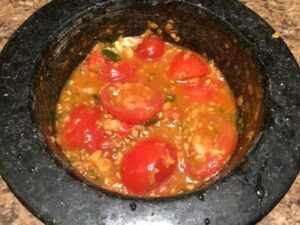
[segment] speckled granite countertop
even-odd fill
[[[300,4],[300,0],[243,0],[242,2],[259,14],[261,16],[279,32],[293,53],[299,64],[300,62]],[[1,0],[0,5],[0,49],[2,49],[10,36],[23,21],[35,11],[47,3],[50,0]],[[261,225],[283,225],[287,224],[292,225],[300,225],[300,175],[299,175],[290,190],[277,206],[273,209],[269,215],[265,217],[262,221],[257,224]],[[21,204],[8,189],[4,181],[0,178],[0,225],[39,225],[43,224],[24,208]]]

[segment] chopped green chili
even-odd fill
[[[144,126],[148,126],[156,124],[159,120],[159,117],[157,116],[155,117],[154,117],[150,119],[144,123]]]
[[[101,51],[102,55],[103,55],[110,59],[111,61],[116,62],[120,61],[121,60],[121,56],[114,52],[110,50],[106,49],[105,49]]]
[[[176,100],[176,95],[171,94],[167,94],[166,97],[166,101],[171,102],[175,102]]]
[[[237,128],[240,132],[244,127],[244,123],[243,118],[239,118],[237,122]]]
[[[100,100],[98,95],[94,94],[92,96],[95,101],[96,105],[99,105]]]

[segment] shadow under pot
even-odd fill
[[[138,5],[126,7],[117,6],[110,8],[104,12],[100,11],[96,13],[87,12],[83,19],[72,21],[64,25],[54,38],[50,45],[44,50],[45,56],[38,74],[34,93],[35,101],[33,111],[35,119],[39,129],[53,153],[63,167],[76,177],[81,179],[88,183],[108,192],[113,192],[84,178],[71,164],[56,141],[56,108],[62,89],[70,77],[74,69],[85,59],[97,42],[115,42],[120,35],[125,37],[138,36],[145,32],[149,25],[149,21],[153,21],[162,31],[161,36],[164,41],[189,49],[212,61],[225,77],[233,93],[238,108],[237,123],[239,131],[237,145],[231,158],[219,173],[207,182],[201,184],[197,189],[201,189],[225,176],[240,165],[243,159],[251,149],[260,133],[263,117],[263,90],[259,71],[255,59],[251,54],[251,46],[243,36],[221,21],[214,19],[209,15],[203,13],[201,17],[190,7],[171,4],[167,6],[150,6],[146,8]],[[164,31],[167,21],[172,21],[174,29],[181,40],[175,40],[169,32]],[[167,196],[180,196],[192,191],[186,191]],[[138,196],[134,197],[152,198],[157,196]],[[120,193],[126,196],[135,196],[130,193]],[[156,28],[153,32],[157,32]]]

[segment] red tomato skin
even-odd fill
[[[69,148],[74,150],[84,148],[89,151],[93,152],[100,149],[104,138],[104,134],[101,128],[97,127],[97,120],[99,120],[102,114],[99,108],[94,107],[90,108],[84,105],[81,105],[73,110],[70,115],[70,119],[63,124],[62,133],[62,143]]]
[[[113,84],[107,86],[101,91],[100,98],[103,107],[112,115],[116,118],[124,122],[131,124],[142,124],[146,122],[150,119],[154,117],[157,113],[161,111],[162,108],[164,103],[164,99],[160,92],[153,87],[149,85],[145,84],[144,85],[151,88],[155,97],[150,101],[148,103],[152,110],[150,111],[149,111],[144,108],[142,108],[128,109],[113,105],[110,100],[110,96],[109,89],[110,86],[115,85]]]
[[[217,137],[213,145],[207,148],[207,152],[204,154],[203,161],[198,162],[194,160],[186,160],[186,168],[185,170],[188,176],[192,177],[196,179],[204,180],[213,176],[220,172],[224,166],[227,159],[233,152],[237,144],[238,133],[236,129],[232,123],[224,119],[220,119],[218,122],[220,126],[219,128],[222,129],[221,134]],[[221,150],[223,153],[222,155],[211,152],[215,149]]]
[[[222,95],[220,89],[224,88],[224,84],[220,81],[216,79],[211,78],[207,76],[205,76],[197,79],[197,81],[193,83],[189,83],[189,82],[178,84],[178,88],[183,94],[188,96],[194,100],[198,101],[199,102],[208,103],[212,101],[217,103],[221,100],[222,102]]]
[[[132,79],[137,69],[137,64],[134,63],[128,60],[122,60],[118,62],[114,63],[101,54],[101,52],[97,50],[96,50],[92,52],[90,56],[87,60],[87,68],[92,72],[98,74],[99,78],[100,78],[108,82],[114,83],[115,82],[124,82],[128,81]]]
[[[223,128],[224,132],[218,137],[218,141],[216,143],[214,147],[216,149],[220,149],[224,150],[226,156],[228,156],[232,154],[234,150],[237,145],[238,141],[238,132],[234,125],[228,121],[226,120],[224,121],[227,121],[223,123]]]
[[[125,123],[123,122],[121,127],[120,128],[116,133],[117,134],[120,136],[125,136],[129,134],[130,134],[131,130],[132,130],[133,126],[132,124]]]
[[[109,73],[109,72],[112,68],[112,64],[108,59],[103,56],[99,50],[94,50],[88,58],[87,61],[87,66],[88,70],[101,76],[104,74]]]
[[[224,159],[220,155],[207,153],[204,157],[207,159],[199,165],[199,163],[192,162],[188,162],[186,166],[186,172],[188,176],[193,177],[197,179],[204,180],[211,177],[215,175],[222,169],[225,164]]]
[[[155,138],[150,138],[141,141],[137,144],[125,155],[123,160],[121,164],[121,170],[120,170],[122,182],[129,191],[139,195],[142,195],[158,187],[169,179],[174,172],[177,166],[177,155],[175,147],[171,143]],[[165,161],[166,157],[170,161]]]
[[[132,79],[135,72],[137,68],[137,66],[135,63],[131,62],[128,60],[122,60],[122,61],[115,63],[112,66],[107,72],[102,75],[105,81],[113,83],[116,82],[126,82]]]
[[[179,52],[172,61],[169,68],[168,74],[170,79],[176,81],[178,81],[192,78],[197,77],[201,77],[210,73],[211,70],[209,66],[203,59],[196,55],[190,52]]]
[[[143,39],[141,43],[136,47],[136,53],[139,58],[150,61],[158,59],[163,56],[163,55],[165,51],[165,45],[163,41],[159,37],[152,35]]]

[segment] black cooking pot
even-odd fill
[[[38,217],[47,224],[210,224],[251,224],[256,222],[272,209],[287,191],[298,173],[300,165],[300,90],[300,75],[299,68],[290,52],[281,39],[272,37],[274,30],[255,14],[236,1],[232,0],[144,1],[124,1],[76,0],[74,1],[52,1],[27,20],[16,32],[2,51],[0,61],[1,133],[0,170],[1,174],[17,197]],[[74,171],[55,142],[55,108],[61,89],[72,71],[91,49],[97,41],[115,40],[121,33],[125,36],[133,36],[141,34],[147,27],[147,20],[154,21],[162,27],[169,18],[175,20],[175,28],[181,39],[179,44],[205,55],[214,61],[224,74],[230,85],[236,98],[243,99],[240,109],[240,115],[244,125],[240,133],[238,147],[229,164],[215,181],[194,193],[165,199],[141,199],[114,194],[89,185]],[[164,35],[164,40],[172,42],[168,35]]]

